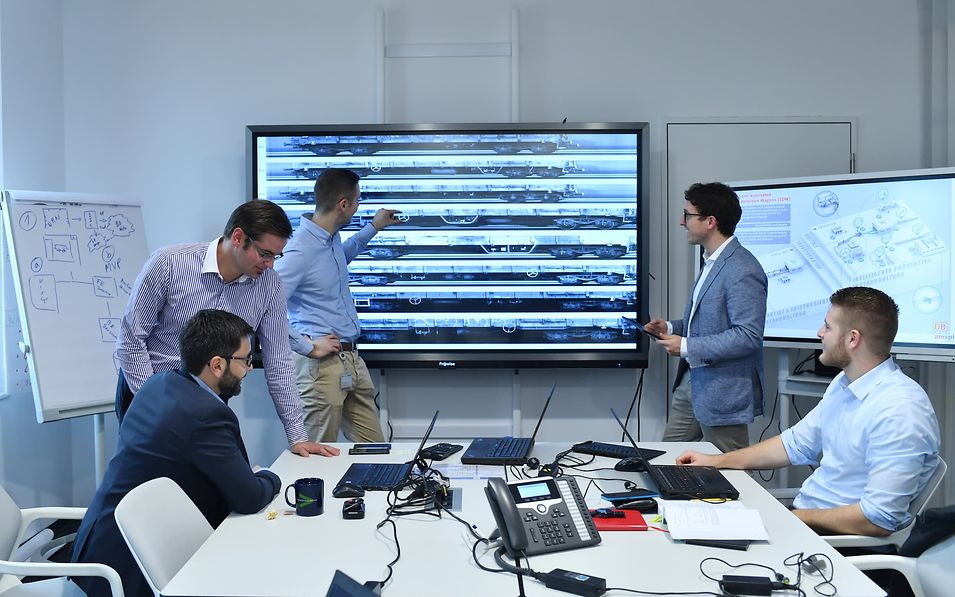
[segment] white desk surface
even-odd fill
[[[403,462],[409,460],[418,443],[401,442],[386,456],[347,456],[348,444],[339,444],[343,456],[302,458],[285,451],[270,468],[283,480],[283,487],[302,477],[322,477],[325,481],[325,512],[317,518],[285,515],[288,508],[281,493],[264,511],[251,515],[230,515],[164,589],[163,595],[288,596],[324,595],[336,568],[361,581],[383,579],[388,571],[385,566],[396,554],[391,525],[375,528],[384,517],[386,492],[366,492],[367,514],[363,520],[343,520],[341,514],[342,499],[332,498],[331,490],[351,462]],[[605,578],[609,586],[649,591],[719,591],[717,585],[700,574],[699,565],[703,558],[714,555],[731,563],[755,562],[767,565],[795,580],[795,569],[784,567],[783,560],[796,552],[826,553],[835,563],[834,583],[840,596],[885,596],[884,592],[836,552],[743,471],[723,471],[740,492],[743,504],[759,510],[771,540],[752,544],[747,552],[683,545],[662,532],[601,532],[602,542],[596,546],[532,557],[531,568],[542,572],[562,568]],[[496,574],[480,570],[471,559],[472,537],[461,524],[447,516],[439,519],[422,514],[395,518],[402,555],[394,567],[394,574],[381,593],[385,596],[455,595],[517,595],[517,580],[513,574]],[[496,528],[483,491],[486,480],[452,480],[452,487],[463,488],[462,511],[455,513],[474,524],[484,537]],[[606,467],[610,470],[580,474],[587,476],[634,480],[639,486],[652,487],[642,474],[612,471],[613,459],[598,457],[588,468]],[[697,444],[647,443],[645,447],[669,450],[654,463],[669,463],[687,447],[701,447]],[[716,562],[709,562],[704,569],[717,579],[724,573],[763,576],[768,572],[754,567],[732,571]],[[531,454],[545,463],[568,444],[538,443]],[[527,596],[562,594],[526,577],[525,588]],[[593,486],[585,496],[590,507],[608,506]],[[811,597],[819,577],[803,575],[803,590]],[[623,491],[623,481],[598,481],[603,491]],[[478,546],[483,565],[497,568],[491,553]],[[269,508],[280,512],[275,520],[266,520]],[[461,451],[443,462],[459,464]],[[578,476],[578,485],[583,492],[589,483]],[[607,595],[628,595],[620,590]]]

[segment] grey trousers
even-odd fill
[[[711,442],[724,453],[749,446],[748,425],[744,424],[721,426],[707,426],[700,423],[693,412],[690,375],[688,371],[673,392],[670,414],[663,435],[663,441],[676,442],[687,442],[704,441]]]

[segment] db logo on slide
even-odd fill
[[[947,322],[935,322],[934,327],[934,331],[939,332],[946,332],[949,330],[949,326]]]

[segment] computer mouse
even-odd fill
[[[360,486],[354,483],[348,481],[344,481],[336,486],[332,491],[333,498],[352,498],[364,496],[365,490]]]
[[[645,472],[646,469],[642,460],[636,458],[626,457],[614,465],[614,470],[626,472]]]

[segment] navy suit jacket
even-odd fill
[[[697,299],[698,304],[688,330],[684,324],[689,318],[693,300],[692,292],[688,300],[683,319],[672,322],[674,333],[686,337],[692,387],[692,402],[695,416],[703,425],[714,426],[750,423],[763,412],[763,342],[768,284],[766,274],[757,259],[734,238],[719,255],[701,286]]]
[[[72,557],[73,562],[99,562],[113,567],[122,578],[126,597],[151,596],[152,592],[132,556],[115,522],[114,511],[120,500],[131,490],[146,481],[161,477],[169,477],[185,491],[213,527],[217,527],[231,511],[247,514],[259,511],[270,502],[279,490],[281,482],[275,474],[268,470],[251,471],[236,415],[223,402],[202,387],[185,371],[169,371],[152,376],[142,385],[120,426],[117,450],[78,530]],[[110,594],[103,580],[75,577],[74,581],[90,596]]]

